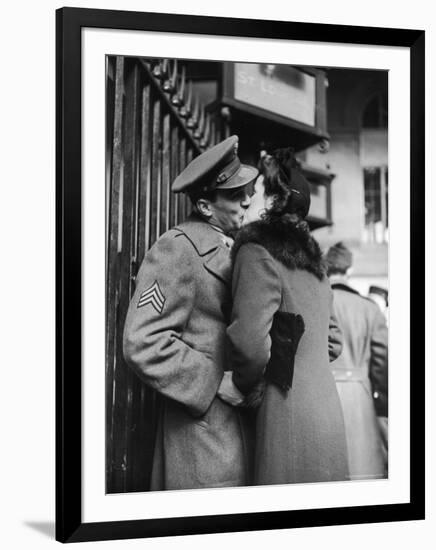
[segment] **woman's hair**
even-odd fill
[[[274,198],[273,203],[267,214],[268,217],[276,217],[286,214],[295,215],[295,219],[299,218],[304,219],[308,213],[310,202],[310,191],[308,182],[299,171],[298,166],[291,148],[276,149],[272,154],[265,154],[261,157],[258,168],[260,172],[264,177],[263,183],[266,195]]]
[[[272,206],[262,214],[261,219],[268,225],[272,224],[285,240],[291,238],[299,242],[306,254],[305,268],[321,280],[325,275],[325,267],[319,245],[312,235],[308,224],[305,220],[310,206],[310,189],[309,184],[299,170],[292,149],[288,148],[275,150],[271,155],[266,154],[260,159],[259,170],[264,177],[263,183],[266,196],[273,197]]]

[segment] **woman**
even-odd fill
[[[312,236],[305,221],[310,205],[310,191],[308,183],[297,169],[290,150],[278,150],[272,155],[264,156],[245,219],[247,224],[238,234],[233,249],[234,266],[233,279],[233,309],[228,334],[231,345],[234,384],[246,397],[246,402],[254,403],[263,393],[256,420],[256,440],[254,484],[271,484],[347,480],[347,459],[344,426],[340,403],[328,361],[338,357],[341,349],[340,332],[331,313],[332,296],[329,283],[324,270],[320,248]]]

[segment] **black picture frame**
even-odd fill
[[[82,256],[81,121],[82,117],[81,94],[81,31],[84,27],[263,38],[405,47],[410,49],[411,74],[410,81],[411,135],[410,160],[411,269],[410,273],[411,311],[410,356],[415,366],[424,364],[424,224],[424,162],[425,32],[418,30],[349,26],[149,13],[70,8],[63,8],[56,11],[56,177],[57,181],[56,214],[56,285],[56,343],[57,380],[56,386],[56,540],[70,542],[167,536],[377,522],[386,522],[425,519],[424,410],[424,371],[420,368],[410,369],[410,503],[335,508],[206,516],[82,523],[82,470],[81,395],[82,381],[80,367],[82,359]]]

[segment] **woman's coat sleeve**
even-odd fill
[[[244,245],[238,250],[235,260],[232,283],[233,305],[231,323],[227,330],[229,340],[234,383],[244,393],[248,393],[260,379],[269,360],[271,345],[270,331],[274,314],[279,308],[281,301],[281,282],[272,258],[264,248],[257,244],[249,243]]]

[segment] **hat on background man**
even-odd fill
[[[352,263],[352,252],[341,242],[339,242],[334,245],[330,247],[325,257],[328,269],[329,275],[333,273],[341,273],[345,274],[347,270],[351,267]]]
[[[237,153],[239,136],[233,135],[204,152],[192,160],[176,178],[171,186],[174,193],[184,192],[189,194],[193,192],[221,190],[233,189],[244,186],[253,181],[258,176],[258,169],[241,163]]]

